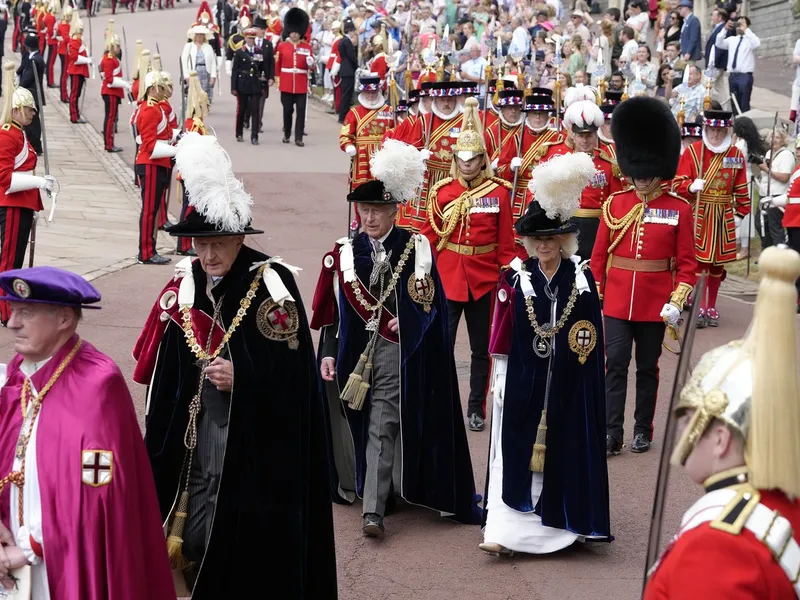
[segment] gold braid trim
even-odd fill
[[[509,190],[510,190],[514,189],[511,183],[501,178],[494,176],[488,178],[495,183]]]
[[[610,214],[610,207],[614,194],[603,203],[602,210],[603,218],[606,225],[611,231],[620,231],[615,240],[609,246],[608,252],[610,255],[621,242],[632,225],[637,224],[640,222],[644,212],[644,203],[638,202],[622,219],[617,219]]]

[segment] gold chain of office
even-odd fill
[[[415,245],[415,239],[413,235],[409,240],[393,272],[388,285],[378,300],[377,304],[371,305],[364,297],[358,277],[355,277],[351,283],[354,295],[361,306],[370,313],[373,313],[382,307],[396,286],[404,267],[408,260],[411,252]]]
[[[559,320],[552,326],[542,327],[537,320],[533,304],[533,296],[525,296],[525,302],[529,320],[536,334],[541,338],[549,339],[555,336],[565,324],[573,309],[578,295],[578,291],[577,282],[574,282],[572,289],[571,294]],[[522,271],[528,272],[523,265]]]

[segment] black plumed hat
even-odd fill
[[[395,205],[399,202],[385,189],[383,182],[378,180],[371,180],[360,185],[347,195],[347,201],[353,203],[359,203]]]
[[[667,104],[660,99],[647,97],[635,97],[617,104],[611,124],[612,136],[615,142],[618,164],[623,174],[630,178],[643,179],[655,178],[670,179],[674,177],[679,162],[681,147],[681,136],[679,127]]]
[[[283,30],[287,39],[290,33],[298,33],[301,37],[306,36],[310,20],[309,15],[303,10],[296,7],[291,7],[285,14],[283,26]]]
[[[577,232],[578,228],[576,224],[568,220],[563,220],[559,217],[554,218],[550,218],[537,200],[533,200],[529,204],[525,212],[517,221],[514,227],[518,235],[522,236],[545,237]]]

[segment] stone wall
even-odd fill
[[[761,46],[757,52],[758,57],[781,58],[790,61],[795,42],[800,38],[800,0],[751,0],[745,12],[751,18],[751,28],[761,41]]]

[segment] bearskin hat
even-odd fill
[[[630,178],[645,179],[656,177],[663,179],[672,179],[676,172],[681,152],[681,137],[678,125],[667,104],[660,99],[647,97],[634,97],[618,104],[611,122],[612,136],[615,142],[618,164],[623,174]]]
[[[284,18],[283,29],[284,36],[288,38],[289,34],[293,33],[297,33],[302,37],[306,36],[310,20],[309,15],[300,8],[294,7],[288,10]]]

